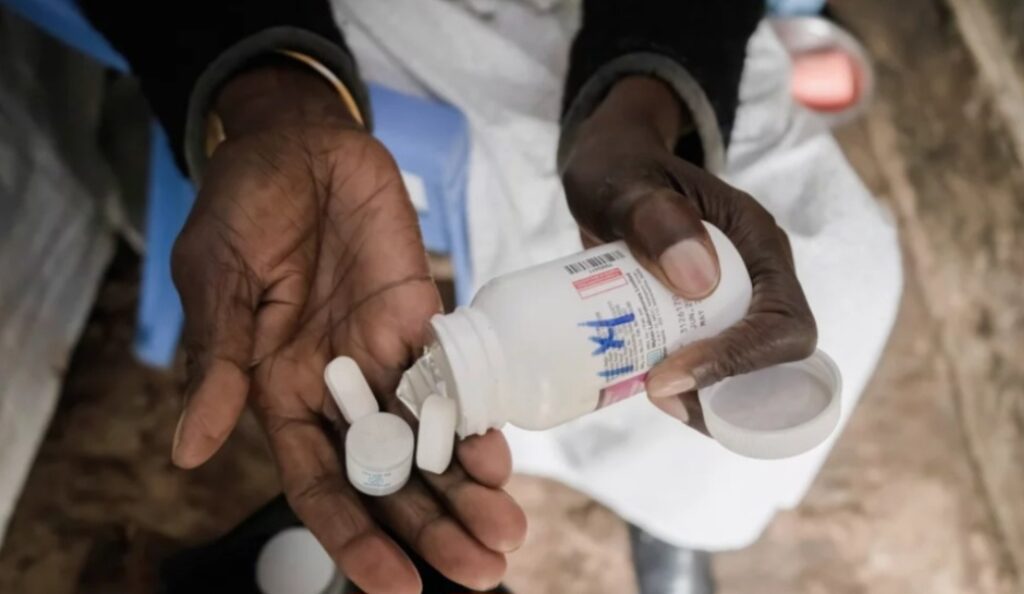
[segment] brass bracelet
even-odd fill
[[[312,69],[327,81],[333,87],[352,116],[360,125],[365,127],[365,123],[361,112],[350,91],[340,79],[329,69],[313,57],[302,53],[290,50],[276,50],[275,53],[301,62]],[[204,145],[206,156],[209,157],[220,143],[226,139],[222,121],[217,113],[211,109],[206,118],[206,131]]]

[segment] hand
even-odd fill
[[[420,581],[413,564],[381,528],[385,527],[451,580],[482,590],[496,585],[506,569],[504,553],[517,548],[525,536],[523,512],[501,488],[511,473],[510,452],[499,431],[461,442],[454,466],[443,475],[415,474],[401,491],[385,498],[363,498],[349,485],[341,462],[345,424],[323,385],[323,367],[338,354],[356,358],[386,410],[405,412],[393,395],[399,376],[424,346],[428,318],[441,310],[440,297],[430,276],[416,216],[389,152],[353,121],[331,89],[314,75],[288,68],[265,68],[235,77],[220,94],[217,105],[228,138],[211,156],[196,203],[175,246],[172,271],[186,311],[184,342],[190,364],[186,406],[176,431],[173,462],[186,469],[202,464],[224,443],[247,402],[252,405],[268,435],[289,503],[348,577],[369,594],[420,592]]]
[[[701,219],[718,226],[736,246],[750,272],[753,288],[752,302],[745,318],[718,336],[685,346],[652,369],[646,381],[649,398],[667,413],[704,430],[696,390],[730,376],[810,356],[816,344],[816,325],[796,275],[788,238],[757,200],[675,155],[672,148],[689,122],[682,104],[665,84],[654,78],[630,77],[620,80],[580,129],[563,176],[570,208],[578,222],[586,246],[623,238],[640,262],[678,295],[690,299],[704,298],[717,287],[719,272],[717,257]]]

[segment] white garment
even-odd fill
[[[555,166],[559,101],[571,31],[554,18],[532,11],[525,4],[502,2],[495,17],[482,21],[456,5],[438,0],[335,0],[339,19],[367,79],[410,91],[438,96],[467,113],[473,140],[468,196],[468,221],[475,286],[508,271],[543,262],[580,249],[576,227],[568,211]],[[789,59],[770,28],[763,23],[751,40],[741,86],[741,101],[727,158],[727,180],[757,197],[790,235],[800,277],[820,327],[820,346],[836,360],[844,376],[842,427],[871,375],[894,321],[903,279],[895,228],[863,186],[820,119],[794,104],[788,92]],[[670,543],[711,550],[738,548],[755,541],[776,511],[799,503],[832,446],[832,440],[799,457],[772,462],[741,458],[655,409],[645,398],[635,398],[540,434],[507,428],[517,471],[555,478],[592,496],[647,531]]]

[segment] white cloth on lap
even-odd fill
[[[580,249],[576,228],[569,214],[555,167],[559,101],[571,31],[565,14],[544,16],[519,3],[502,3],[493,19],[479,20],[455,5],[439,0],[335,0],[337,13],[366,78],[406,90],[438,96],[465,111],[473,134],[467,216],[475,285],[508,271],[543,262]],[[895,227],[860,181],[820,118],[794,105],[788,90],[789,59],[770,28],[763,23],[751,41],[741,87],[741,101],[727,157],[726,179],[761,200],[790,235],[800,277],[819,324],[820,346],[836,360],[844,375],[842,427],[874,370],[894,321],[903,282]],[[712,550],[743,547],[757,538],[778,509],[793,507],[804,496],[835,440],[788,461],[757,461],[739,457],[656,410],[644,398],[635,398],[550,431],[536,433],[507,428],[517,471],[552,477],[586,493],[660,539],[680,545]]]

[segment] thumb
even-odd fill
[[[188,377],[184,408],[175,431],[171,457],[174,464],[183,468],[193,468],[205,462],[221,447],[235,426],[245,406],[250,384],[249,368],[253,350],[254,308],[254,291],[244,274],[218,268],[216,277],[200,274],[186,278],[175,273],[185,312],[184,342],[188,357]]]
[[[696,206],[689,199],[674,191],[667,189],[657,189],[634,201],[626,217],[623,235],[635,256],[664,283],[682,297],[693,300],[705,297],[716,289],[720,276],[717,255]]]

